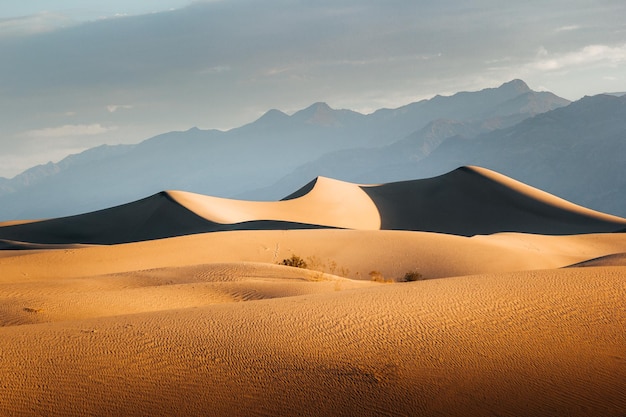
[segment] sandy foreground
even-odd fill
[[[626,233],[550,236],[514,233],[467,237],[425,232],[329,229],[325,230],[263,230],[216,232],[109,246],[64,246],[59,249],[0,251],[0,415],[130,415],[259,415],[592,416],[626,416]],[[370,281],[371,270],[389,279],[399,279],[408,271],[419,271],[427,281],[384,283]],[[276,265],[294,254],[308,260],[309,270]]]

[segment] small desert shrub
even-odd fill
[[[289,258],[285,259],[279,264],[283,265],[300,268],[307,268],[307,264],[305,260],[298,256],[294,254]]]
[[[385,278],[381,272],[376,270],[374,270],[369,272],[369,274],[371,281],[373,281],[383,283],[390,283],[394,281],[392,280],[385,279]]]
[[[404,276],[402,281],[409,282],[419,281],[424,279],[423,275],[415,271],[409,271]]]

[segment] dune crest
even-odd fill
[[[560,235],[621,231],[626,224],[626,219],[587,209],[490,170],[473,166],[462,167],[438,177],[367,186],[361,186],[378,207],[382,220],[381,229],[426,231],[468,236],[508,232]]]
[[[482,176],[505,186],[514,191],[549,205],[565,210],[583,215],[589,216],[596,219],[614,222],[624,222],[623,218],[594,210],[581,206],[521,182],[492,170],[476,166],[468,166],[464,168],[470,170]]]
[[[0,240],[36,244],[116,244],[211,232],[242,230],[275,230],[331,228],[365,230],[395,230],[432,232],[466,236],[511,232],[558,235],[618,232],[626,229],[626,219],[601,213],[581,207],[492,171],[476,167],[462,167],[438,177],[375,185],[361,185],[320,177],[280,201],[270,202],[253,202],[206,196],[183,191],[167,191],[120,206],[75,216],[0,226]]]
[[[228,199],[208,196],[181,191],[167,191],[168,195],[176,202],[198,215],[212,222],[223,224],[231,224],[263,220],[310,224],[329,227],[365,230],[375,230],[380,229],[381,222],[377,207],[362,189],[358,185],[323,177],[318,177],[309,191],[296,198],[274,202],[257,202]]]

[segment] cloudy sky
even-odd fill
[[[348,108],[367,113],[382,107],[395,107],[435,95],[493,87],[519,77],[536,90],[548,90],[571,100],[603,92],[626,91],[626,3],[622,0],[530,0],[522,2],[441,0],[215,0],[207,1],[171,0],[34,0],[24,1],[2,0],[0,19],[0,176],[11,177],[31,166],[60,158],[100,144],[135,143],[162,132],[194,127],[228,129],[252,121],[272,107],[291,112],[323,100],[335,108]]]

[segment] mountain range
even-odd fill
[[[0,178],[0,220],[60,217],[83,213],[121,204],[169,189],[176,189],[228,198],[276,200],[321,175],[352,182],[375,183],[430,177],[467,165],[478,165],[495,170],[579,204],[624,217],[626,210],[623,197],[626,185],[622,174],[626,152],[626,98],[607,95],[588,97],[572,103],[551,93],[532,91],[522,80],[513,80],[498,87],[423,100],[395,109],[382,109],[367,115],[348,110],[336,110],[323,103],[316,103],[290,116],[274,108],[252,123],[227,131],[193,129],[163,134],[134,145],[100,146],[57,162],[34,167],[11,179]]]

